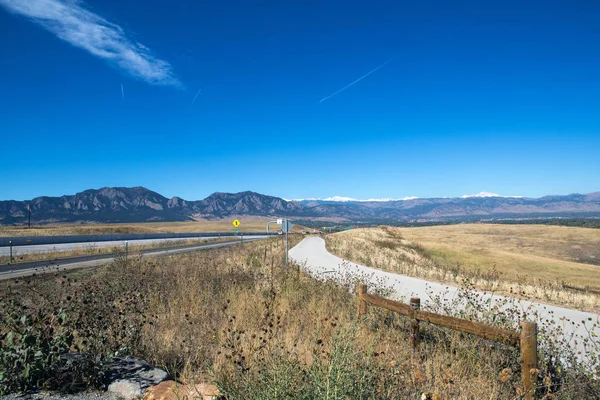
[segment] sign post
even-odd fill
[[[237,219],[235,219],[232,223],[235,228],[235,234],[237,237],[238,233],[238,228],[240,224],[240,221]]]
[[[282,221],[282,231],[285,232],[286,238],[286,268],[288,265],[288,254],[289,250],[288,239],[288,233],[294,225],[291,223],[286,219]]]

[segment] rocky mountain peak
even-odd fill
[[[57,197],[38,197],[29,201],[0,201],[0,224],[24,224],[27,220],[27,206],[31,205],[33,223],[66,222],[133,222],[156,221],[184,221],[196,218],[217,219],[243,215],[269,217],[279,216],[307,219],[312,218],[353,221],[377,221],[383,223],[393,223],[397,221],[462,219],[475,220],[484,218],[513,216],[521,218],[525,216],[534,217],[577,216],[600,216],[600,192],[559,196],[547,196],[535,199],[527,198],[484,197],[415,199],[384,202],[339,202],[315,200],[295,202],[250,191],[234,193],[217,192],[200,201],[190,201],[177,197],[167,198],[144,187],[105,187],[98,189],[91,189],[76,194]]]

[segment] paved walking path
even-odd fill
[[[409,297],[420,297],[422,307],[426,307],[431,298],[429,294],[438,295],[447,300],[452,300],[460,289],[456,287],[437,283],[380,270],[349,262],[331,254],[327,251],[324,240],[319,237],[308,237],[289,251],[289,255],[291,259],[302,266],[314,276],[322,277],[327,276],[337,279],[342,279],[349,274],[357,275],[366,281],[367,285],[374,285],[392,288],[393,292],[391,297],[397,300],[408,302]],[[587,354],[582,344],[582,339],[589,336],[592,331],[600,338],[600,318],[598,314],[523,300],[515,300],[518,307],[529,315],[537,312],[539,322],[546,319],[550,320],[552,326],[558,327],[577,349]],[[482,293],[483,299],[490,299],[494,303],[500,305],[508,298],[502,296]]]

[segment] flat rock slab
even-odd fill
[[[132,356],[114,358],[106,364],[105,375],[104,381],[109,393],[113,393],[123,399],[129,400],[141,397],[148,388],[156,385],[170,378],[167,372],[159,368],[153,367],[143,360]]]

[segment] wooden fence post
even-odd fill
[[[364,284],[358,284],[357,286],[358,300],[358,316],[361,317],[365,315],[366,313],[366,309],[367,305],[366,301],[363,300],[363,295],[367,293],[367,286]]]
[[[536,322],[524,321],[521,322],[520,351],[521,359],[522,381],[523,389],[525,393],[524,395],[526,400],[532,400],[535,390],[535,382],[537,378],[537,374],[532,374],[531,369],[537,369],[537,326]]]
[[[409,339],[412,350],[414,353],[417,349],[419,344],[420,338],[419,326],[419,322],[416,318],[412,318],[410,325],[410,335]],[[412,311],[416,311],[420,310],[420,298],[410,298],[410,307]]]

